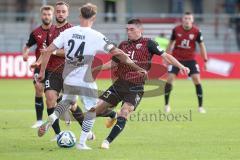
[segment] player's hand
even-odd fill
[[[27,62],[25,61],[27,61],[29,57],[28,54],[23,54],[23,61]]]
[[[138,73],[144,76],[144,79],[147,80],[148,78],[148,72],[146,70],[142,69],[143,70],[139,70]]]
[[[207,69],[207,65],[205,61],[204,63],[204,68],[203,68],[205,72]]]
[[[39,62],[35,62],[30,65],[30,70],[37,68],[39,68],[41,64]]]
[[[184,75],[188,75],[190,72],[189,68],[184,66],[183,66],[178,69],[180,69],[180,73]]]
[[[40,71],[39,76],[38,74],[37,81],[39,82],[43,81],[45,77],[45,71]]]

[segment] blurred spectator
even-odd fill
[[[27,10],[28,0],[16,0],[16,10],[17,16],[16,17],[16,21],[25,21],[25,17],[26,18],[24,14],[24,12],[25,14]]]
[[[111,19],[114,23],[116,20],[116,4],[117,0],[104,0],[104,7],[105,19],[104,17],[105,22],[107,22]]]
[[[155,39],[154,40],[159,44],[160,48],[166,51],[169,41],[169,40],[170,39],[166,38],[165,33],[160,33],[159,36],[155,37]]]
[[[178,14],[178,13],[182,14],[184,9],[184,0],[171,0],[169,1],[170,3],[171,10],[170,8],[171,13],[175,13]]]
[[[192,0],[193,12],[196,14],[202,14],[203,12],[203,1],[201,0]]]
[[[236,27],[235,25],[236,29],[236,38],[238,49],[239,51],[240,49],[240,0],[238,0],[237,3],[237,9],[238,13],[236,19],[235,18],[235,23]]]
[[[229,16],[229,27],[231,27],[232,29],[234,22],[234,18],[232,17],[235,13],[236,15],[237,1],[238,0],[225,0],[225,3],[223,5],[225,10],[225,14],[226,12]]]

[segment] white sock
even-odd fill
[[[54,111],[48,118],[48,120],[52,125],[58,118],[57,116]]]
[[[96,119],[91,119],[93,120],[84,120],[83,122],[81,134],[79,143],[85,145],[85,144],[87,140],[87,136],[88,138],[89,133],[91,130],[94,124],[95,120]]]

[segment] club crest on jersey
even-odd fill
[[[179,38],[180,36],[181,38],[182,34],[177,34]]]
[[[141,43],[137,44],[136,45],[136,49],[140,49],[142,45]]]
[[[193,40],[194,38],[194,34],[189,34],[189,39]]]
[[[42,37],[42,35],[38,35],[37,37],[41,39]]]

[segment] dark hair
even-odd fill
[[[185,15],[194,15],[190,12],[188,11],[183,14]]]
[[[67,2],[61,1],[57,1],[55,5],[56,6],[60,5],[64,5],[68,7],[66,8],[69,8],[69,4]]]
[[[89,19],[96,15],[97,13],[97,6],[93,4],[89,3],[86,4],[81,7],[80,7],[79,11],[80,9],[80,14],[83,18],[88,19]]]
[[[130,19],[127,24],[134,24],[140,26],[142,25],[142,23],[140,19]]]

